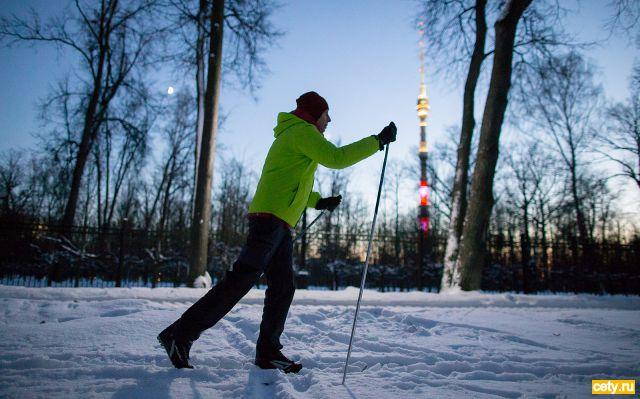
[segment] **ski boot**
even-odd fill
[[[161,332],[157,337],[158,340],[162,346],[166,351],[173,366],[178,369],[185,368],[193,369],[193,366],[189,362],[189,352],[192,345],[192,341],[184,341],[176,340],[173,333],[174,326],[172,325]]]

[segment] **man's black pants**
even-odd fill
[[[175,324],[174,334],[177,339],[195,341],[203,331],[213,326],[229,312],[257,281],[263,272],[265,274],[268,286],[265,293],[263,313],[256,349],[258,356],[264,356],[282,348],[280,337],[283,331],[288,311],[294,295],[295,288],[294,275],[292,267],[292,237],[290,228],[279,219],[268,217],[250,217],[248,238],[238,258],[220,281],[211,290],[188,309]]]

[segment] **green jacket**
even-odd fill
[[[352,165],[374,154],[379,148],[378,140],[372,135],[348,145],[337,147],[323,137],[315,126],[289,113],[280,112],[274,132],[275,139],[267,155],[256,191],[249,209],[249,213],[271,213],[294,227],[306,207],[315,207],[317,202],[321,197],[319,193],[313,192],[314,174],[319,164],[331,169],[341,169]]]

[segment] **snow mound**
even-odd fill
[[[205,288],[207,289],[212,287],[212,279],[208,271],[205,271],[205,274],[196,278],[194,282],[194,288]]]

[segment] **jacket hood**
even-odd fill
[[[303,124],[313,126],[309,123],[290,113],[286,112],[279,112],[277,119],[277,124],[274,128],[274,137],[276,138],[280,135],[285,131],[294,126]]]

